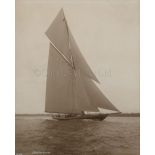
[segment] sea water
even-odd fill
[[[139,142],[140,135],[140,131],[139,117],[107,117],[104,121],[82,120],[76,120],[58,121],[48,118],[40,116],[39,117],[33,116],[16,116],[16,143],[15,141],[16,147],[16,155],[140,155],[139,151],[140,141]]]

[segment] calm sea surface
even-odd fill
[[[16,116],[16,155],[77,155],[139,155],[139,147],[140,143],[139,140],[140,134],[139,132],[140,128],[139,121],[140,121],[139,117],[108,117],[103,121],[81,120],[77,120],[61,121],[51,120],[48,118],[40,116]]]

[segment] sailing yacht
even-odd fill
[[[46,95],[45,112],[52,113],[52,117],[59,120],[82,119],[97,119],[101,120],[105,119],[108,115],[99,111],[99,108],[112,110],[118,112],[118,110],[105,96],[97,86],[96,83],[100,83],[96,77],[87,63],[75,41],[69,27],[66,19],[64,13],[63,9],[61,9],[56,17],[46,32],[46,34],[49,40],[50,45],[49,46],[49,53],[47,74],[46,89]]]

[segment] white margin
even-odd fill
[[[141,31],[140,35],[141,43],[140,49],[141,51],[141,59],[140,68],[141,75],[140,73],[141,78],[140,82],[141,90],[141,101],[140,105],[141,115],[140,120],[141,118],[140,125],[140,141],[141,155],[151,155],[155,154],[155,1],[153,0],[141,0],[140,9],[141,15],[140,19]]]
[[[15,101],[15,19],[15,4],[14,0],[1,0],[0,3],[0,107],[1,105],[0,112],[0,154],[3,155],[14,155],[15,153]]]

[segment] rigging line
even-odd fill
[[[71,51],[70,37],[70,33],[68,32],[70,32],[69,27],[67,21],[65,17],[65,14],[64,17],[64,21],[66,26],[68,37],[68,46],[71,56],[71,61],[74,71],[75,69],[73,58]]]
[[[65,19],[66,26],[68,35],[68,41],[69,51],[71,49],[70,42],[69,27],[68,26],[67,20]]]
[[[65,17],[64,11],[63,13],[64,17],[63,20],[65,23],[67,31],[68,37],[68,41],[69,51],[70,49],[70,40],[69,29],[67,21]]]
[[[50,39],[50,42],[52,45],[58,52],[65,60],[73,69],[73,65],[72,64],[66,57],[54,44]]]
[[[71,63],[73,71],[74,76],[72,82],[72,86],[73,100],[73,104],[74,102],[72,109],[72,111],[78,111],[77,98],[76,94],[78,93],[77,90],[78,92],[77,87],[77,78],[75,66],[73,56],[71,51],[70,36],[70,32],[68,24],[66,19],[64,15],[64,21],[66,26],[68,37],[68,46],[71,56]]]

